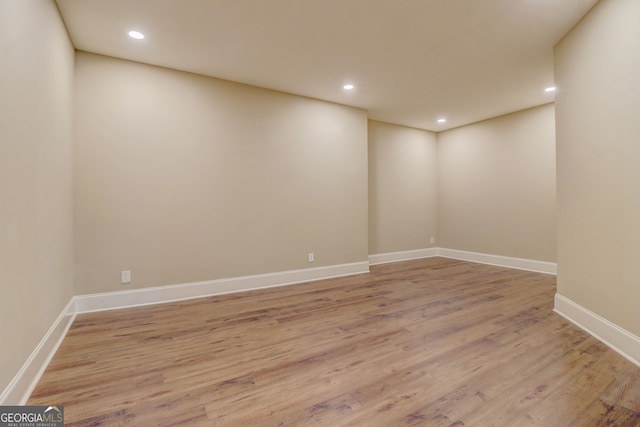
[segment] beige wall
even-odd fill
[[[76,151],[75,210],[77,294],[83,294],[367,261],[367,116],[362,110],[176,71],[79,52],[76,56]],[[132,270],[133,284],[124,286],[120,282],[121,270]],[[308,263],[307,253],[315,252],[316,263]]]
[[[558,175],[558,293],[633,333],[640,336],[640,316],[638,306],[640,299],[640,237],[640,91],[640,51],[638,44],[640,37],[640,2],[633,0],[609,0],[600,2],[555,48],[556,83],[559,88],[556,104]]]
[[[52,0],[0,2],[0,43],[4,66],[0,67],[0,258],[1,262],[0,341],[6,343],[1,354],[0,390],[5,388],[72,296],[75,264],[76,295],[363,261],[371,254],[425,248],[433,235],[438,246],[526,258],[554,261],[554,233],[553,106],[545,106],[438,134],[370,121],[362,110],[180,72],[80,52],[75,55],[76,138],[73,134],[74,51]],[[121,270],[133,271],[133,284],[120,284]],[[316,262],[309,265],[306,253],[315,252]],[[621,293],[633,282],[620,279]],[[570,281],[565,282],[568,297],[574,296]],[[629,326],[629,307],[620,323]],[[589,306],[589,299],[577,295],[575,300]]]
[[[430,237],[437,238],[437,158],[436,133],[375,121],[369,121],[368,131],[369,139],[369,254],[376,254],[425,248],[436,246],[429,241]]]
[[[443,132],[438,134],[438,225],[439,247],[550,262],[556,262],[555,207],[555,150],[554,105],[548,104],[543,106],[503,116]]]
[[[73,50],[53,0],[35,1],[0,1],[0,54],[2,58],[0,73],[0,282],[1,289],[0,308],[0,390],[4,390],[69,301],[73,291],[72,204],[72,180]]]

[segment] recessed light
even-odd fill
[[[555,86],[553,86],[545,88],[545,92],[553,92],[557,89],[556,88]]]
[[[132,38],[139,40],[144,39],[145,35],[140,32],[136,31],[131,30],[133,31],[129,31],[128,35]]]
[[[441,118],[436,121],[439,123],[445,123],[446,121],[446,119],[445,118]]]
[[[342,87],[346,90],[350,90],[354,89],[355,86],[352,84],[347,84]]]

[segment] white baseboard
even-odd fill
[[[66,306],[16,375],[0,396],[0,405],[25,405],[31,394],[58,348],[62,342],[75,318],[75,303],[73,297]]]
[[[437,256],[437,248],[425,248],[421,249],[386,253],[369,255],[369,264],[372,265],[387,263],[417,259]]]
[[[81,295],[74,297],[77,313],[91,312],[156,304],[250,290],[287,285],[317,280],[369,272],[369,262],[362,262],[288,271],[223,279],[129,290],[97,294]]]
[[[479,263],[524,270],[557,275],[557,263],[542,261],[518,258],[487,254],[450,249],[442,248],[437,248],[437,255],[443,257]]]
[[[424,249],[412,250],[369,255],[369,263],[372,265],[402,261],[438,256],[485,264],[551,274],[556,274],[557,270],[557,264],[550,262],[518,258],[495,255],[451,249],[443,248],[426,248]]]
[[[640,338],[576,303],[556,292],[554,300],[554,312],[564,317],[620,354],[638,366],[640,366]]]

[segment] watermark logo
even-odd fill
[[[0,406],[0,427],[64,427],[64,406]]]

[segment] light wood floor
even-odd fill
[[[28,404],[64,405],[67,426],[129,425],[146,426],[192,424],[222,426],[287,426],[291,425],[354,426],[605,426],[640,426],[640,369],[553,312],[554,276],[438,258],[429,259],[374,266],[370,274],[154,306],[79,315],[34,392]]]

